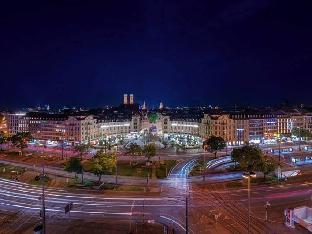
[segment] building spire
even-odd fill
[[[159,107],[160,110],[162,110],[164,106],[162,101],[161,100]]]

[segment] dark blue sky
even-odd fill
[[[200,0],[193,1],[185,0],[176,1],[164,0],[139,0],[124,1],[108,0],[102,1],[76,0],[33,1],[10,1],[10,5],[1,3],[0,9],[0,64],[1,90],[0,107],[14,107],[33,106],[38,104],[88,106],[92,107],[121,103],[123,92],[134,93],[137,100],[141,101],[145,100],[150,104],[157,104],[160,100],[169,105],[191,105],[214,104],[228,106],[236,104],[262,105],[279,103],[286,99],[294,103],[312,104],[311,92],[312,82],[312,1],[308,0],[293,1],[243,0],[214,1]]]

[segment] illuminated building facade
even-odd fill
[[[29,131],[29,126],[27,118],[25,118],[26,114],[27,113],[7,113],[3,116],[5,116],[8,133],[9,135],[13,135],[19,132],[25,132]]]
[[[274,143],[276,140],[286,136],[290,137],[293,128],[298,128],[312,130],[312,113],[295,110],[261,110],[233,111],[228,112],[220,110],[208,110],[179,108],[171,109],[165,108],[153,110],[141,110],[127,107],[132,106],[128,104],[122,106],[122,108],[102,109],[100,112],[91,114],[89,111],[76,111],[72,113],[49,113],[37,112],[9,114],[5,114],[6,123],[9,134],[14,134],[29,131],[35,139],[56,141],[65,140],[72,143],[77,143],[95,141],[111,135],[122,135],[133,133],[147,132],[160,135],[169,134],[188,134],[204,138],[208,138],[213,135],[222,137],[229,145],[241,145],[247,142],[256,144],[263,143]],[[128,94],[126,98],[128,103]]]
[[[248,137],[249,129],[248,119],[244,118],[244,116],[239,114],[217,114],[219,115],[213,114],[214,115],[205,114],[202,120],[201,125],[201,129],[200,133],[201,137],[205,138],[209,138],[211,136],[218,136],[223,138],[230,145],[239,145],[243,144],[249,140],[249,135]]]
[[[29,123],[28,128],[29,126],[29,131],[35,139],[57,141],[65,139],[65,120],[68,118],[64,115],[60,114],[52,114],[44,113],[30,112],[32,113],[27,113],[25,117]]]
[[[121,135],[130,133],[131,129],[131,121],[129,120],[114,120],[116,121],[111,120],[109,121],[100,121],[97,123],[98,127],[98,137],[102,138],[109,135]]]
[[[306,129],[310,131],[311,133],[312,131],[312,113],[308,113],[304,115],[304,129]]]
[[[7,132],[8,130],[7,125],[7,121],[4,114],[0,114],[0,132],[8,133]]]
[[[91,115],[87,115],[83,116],[79,116],[69,116],[67,120],[65,120],[65,140],[76,143],[87,143],[98,138],[97,120]]]

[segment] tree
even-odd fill
[[[131,143],[129,147],[129,149],[128,153],[129,153],[131,157],[140,156],[142,155],[142,149],[138,144],[132,143]],[[130,160],[130,166],[132,161],[133,160]]]
[[[4,132],[0,132],[0,148],[1,146],[0,150],[2,151],[3,150],[2,145],[6,143],[8,140],[8,138]]]
[[[102,175],[105,174],[106,170],[104,166],[103,165],[103,160],[102,160],[98,158],[93,158],[89,161],[91,161],[91,172],[96,175],[97,175],[99,179],[98,180],[99,183],[101,180]]]
[[[72,172],[76,173],[75,174],[75,178],[77,175],[77,174],[81,174],[82,176],[81,181],[83,184],[83,167],[81,163],[81,159],[77,157],[72,157],[68,159],[65,166],[65,171]]]
[[[99,183],[101,180],[102,175],[103,175],[108,172],[112,172],[113,168],[116,168],[117,164],[117,158],[116,154],[110,153],[106,153],[102,150],[98,150],[94,157],[91,160],[91,172],[98,176],[99,178]]]
[[[23,150],[28,147],[27,143],[33,138],[29,132],[18,132],[17,134],[13,135],[10,139],[13,145],[16,147],[20,149],[22,155],[23,157]]]
[[[149,168],[150,159],[156,155],[156,145],[154,144],[147,144],[149,145],[145,145],[142,151],[143,155],[147,158],[147,165]],[[150,168],[147,176],[147,185],[149,185],[149,182]],[[152,172],[154,171],[155,173],[155,170],[152,170]]]
[[[292,132],[292,135],[297,137],[299,140],[298,139],[299,150],[301,150],[301,140],[303,139],[308,140],[312,137],[312,133],[308,130],[303,128],[301,128],[295,127],[297,128],[293,128],[291,134]]]
[[[241,152],[241,148],[235,148],[232,150],[231,157],[235,164],[236,167],[238,162],[239,163],[241,160],[242,155]]]
[[[167,148],[169,144],[168,143],[167,141],[163,140],[162,143],[163,144],[165,149]]]
[[[251,171],[256,169],[256,165],[260,162],[262,155],[262,151],[256,146],[247,145],[240,148],[233,149],[231,156],[234,161],[239,163],[241,168],[244,170],[251,170]]]
[[[210,151],[214,153],[216,159],[217,157],[217,152],[220,150],[224,149],[226,147],[226,143],[222,137],[215,136],[211,136],[211,137],[204,141],[203,144],[203,148],[207,150],[209,149]]]
[[[290,133],[281,133],[280,135],[280,139],[285,138],[290,138],[292,134]]]
[[[152,123],[156,123],[158,117],[157,113],[153,112],[155,113],[150,113],[148,116],[149,122]]]
[[[293,128],[291,134],[292,132],[292,135],[297,137],[301,139],[303,138],[308,140],[308,139],[312,137],[312,134],[309,130],[302,128],[295,127],[297,128]]]
[[[264,177],[264,181],[266,180],[266,176],[272,172],[276,169],[278,164],[277,163],[274,159],[266,155],[265,155],[263,156],[262,156],[260,161],[256,164],[256,169],[261,172],[263,173]]]
[[[108,150],[111,150],[112,146],[109,142],[109,141],[105,139],[106,140],[103,140],[99,141],[99,146],[104,149],[104,151],[106,154]]]
[[[183,144],[175,143],[174,145],[176,149],[176,152],[182,151],[183,153],[186,149],[186,146]]]
[[[146,157],[148,162],[150,161],[150,159],[156,155],[156,148],[155,144],[147,144],[149,145],[145,145],[142,151],[143,155]]]
[[[101,182],[102,175],[104,175],[106,171],[104,167],[102,165],[101,160],[97,159],[93,158],[95,159],[91,159],[91,172],[96,175],[98,176],[98,182]]]
[[[74,152],[75,150],[78,154],[79,153],[81,161],[82,159],[84,154],[86,154],[90,148],[90,145],[88,144],[79,144],[81,145],[76,145],[74,148]]]

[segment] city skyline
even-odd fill
[[[206,108],[231,110],[250,109],[280,108],[287,107],[307,108],[310,109],[312,105],[305,103],[295,103],[288,100],[284,100],[280,102],[275,102],[264,104],[251,104],[253,105],[239,103],[231,104],[218,105],[217,103],[213,105],[209,103],[205,104],[195,104],[187,105],[183,103],[176,103],[174,104],[165,102],[160,98],[158,102],[152,103],[145,99],[141,99],[139,100],[135,100],[133,104],[137,105],[139,109],[142,109],[144,105],[146,109],[150,110],[159,109],[160,104],[165,108],[173,109],[176,108]],[[36,103],[23,106],[0,106],[0,110],[5,111],[10,111],[14,112],[19,111],[27,111],[32,110],[36,111],[45,110],[53,111],[65,109],[84,109],[86,110],[112,108],[117,107],[123,104],[123,100],[121,98],[115,103],[108,103],[101,105],[78,105],[69,105],[65,102],[52,105],[48,103]]]
[[[2,1],[0,9],[0,224],[0,233],[73,234],[175,234],[286,233],[301,234],[312,232],[311,186],[312,182],[312,29],[312,1],[270,0],[222,0],[218,1],[200,0],[128,0],[122,1],[58,0],[30,1]]]
[[[161,100],[173,106],[182,104],[187,106],[208,105],[232,106],[236,104],[249,105],[273,105],[288,100],[293,103],[312,104],[308,89],[311,85],[311,44],[312,34],[310,28],[312,3],[307,1],[296,2],[288,1],[281,3],[274,1],[253,2],[242,0],[216,3],[201,1],[189,5],[187,0],[178,3],[137,1],[124,2],[122,6],[112,1],[89,3],[85,1],[60,1],[46,4],[33,2],[21,3],[17,6],[7,2],[1,7],[5,11],[1,15],[2,36],[0,42],[2,68],[0,72],[2,93],[5,98],[0,98],[0,107],[16,108],[25,106],[42,105],[48,103],[53,106],[63,103],[69,106],[88,106],[93,107],[118,104],[120,95],[125,92],[134,92],[141,102],[148,100],[153,105],[157,105]]]

